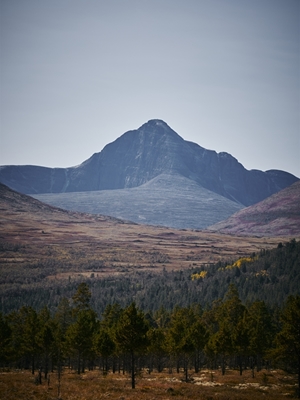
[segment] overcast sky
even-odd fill
[[[248,169],[282,169],[300,177],[300,133],[299,0],[1,0],[1,109],[0,164],[29,164],[56,167],[65,167],[79,164],[130,129],[136,129],[150,119],[158,118],[163,120],[183,138],[197,143],[204,148],[231,153]]]

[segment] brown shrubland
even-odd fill
[[[131,383],[130,374],[109,373],[105,376],[99,370],[89,371],[79,376],[73,371],[66,369],[62,375],[60,394],[61,400],[92,400],[99,399],[122,400],[185,399],[210,400],[214,399],[223,400],[250,400],[263,398],[264,400],[291,398],[296,396],[296,377],[279,370],[263,370],[255,374],[254,379],[250,370],[245,371],[241,377],[238,371],[228,369],[223,377],[220,371],[203,370],[196,374],[191,371],[189,383],[183,382],[184,376],[183,371],[179,373],[164,371],[160,373],[154,372],[150,374],[145,371],[138,374],[136,389],[131,389]],[[37,383],[37,373],[34,377],[28,370],[18,371],[4,371],[0,373],[0,399],[7,400],[23,399],[40,400],[51,400],[58,399],[58,382],[56,373],[50,374],[50,382],[43,379],[41,385]]]

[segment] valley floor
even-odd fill
[[[280,370],[262,370],[253,377],[250,370],[244,371],[241,377],[238,371],[227,370],[223,377],[220,371],[203,370],[196,374],[190,371],[190,383],[183,382],[183,371],[178,374],[174,371],[170,373],[166,371],[159,373],[154,372],[150,374],[145,371],[138,376],[136,382],[136,389],[131,389],[130,374],[109,373],[106,377],[99,370],[89,371],[80,375],[68,370],[64,371],[62,375],[59,398],[57,375],[54,373],[50,375],[49,381],[42,380],[42,384],[37,384],[37,373],[34,377],[29,371],[0,371],[0,399],[11,400],[17,399],[52,400],[60,398],[64,400],[92,400],[99,399],[122,400],[160,399],[164,400],[177,398],[182,399],[210,400],[214,398],[219,400],[258,399],[262,398],[266,400],[290,398],[296,398],[296,376],[289,375]]]

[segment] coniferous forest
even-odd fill
[[[153,313],[140,311],[134,302],[123,309],[118,303],[108,305],[99,319],[90,304],[91,294],[87,283],[81,283],[70,301],[66,298],[62,298],[53,316],[46,306],[38,312],[28,305],[6,315],[0,314],[0,359],[1,367],[14,367],[20,369],[31,369],[32,374],[39,370],[39,379],[47,379],[47,375],[55,370],[59,375],[64,368],[75,369],[79,375],[87,369],[100,369],[106,374],[110,372],[127,372],[131,374],[131,384],[134,389],[137,369],[147,369],[150,373],[154,370],[160,372],[166,369],[184,370],[185,380],[189,380],[188,372],[192,369],[197,373],[203,366],[213,369],[221,368],[223,375],[228,367],[238,369],[241,376],[246,368],[254,373],[262,368],[279,367],[293,373],[297,373],[300,380],[300,296],[289,296],[282,309],[270,310],[263,301],[256,301],[247,305],[241,302],[236,286],[231,284],[223,300],[213,302],[210,308],[205,310],[197,304],[187,307],[176,306],[171,312],[162,307]]]
[[[227,368],[235,368],[242,375],[244,370],[258,371],[263,368],[278,367],[297,374],[300,385],[300,340],[299,243],[293,240],[270,251],[265,251],[228,263],[220,263],[191,270],[163,273],[158,276],[135,273],[131,277],[119,279],[114,278],[101,280],[92,277],[84,282],[68,282],[64,288],[58,286],[55,290],[46,287],[43,292],[22,293],[24,303],[17,308],[18,301],[8,303],[2,298],[3,311],[0,315],[0,367],[30,368],[33,374],[37,371],[46,378],[50,371],[55,371],[59,374],[65,368],[75,369],[79,375],[87,369],[100,369],[104,372],[127,372],[131,374],[131,384],[134,389],[136,373],[139,369],[162,371],[168,369],[183,370],[187,382],[191,368],[196,372],[205,366],[211,369],[220,368],[224,375]]]

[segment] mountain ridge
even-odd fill
[[[290,185],[299,179],[285,171],[273,170],[264,172],[257,170],[246,170],[236,158],[225,152],[217,153],[213,150],[208,150],[195,143],[186,141],[172,129],[163,120],[150,120],[137,129],[126,132],[113,142],[105,146],[102,151],[94,154],[78,166],[66,168],[51,168],[35,166],[1,166],[0,171],[0,181],[15,190],[27,194],[50,193],[77,192],[137,187],[163,173],[177,173],[189,179],[194,180],[197,184],[226,198],[246,206],[254,204]]]

